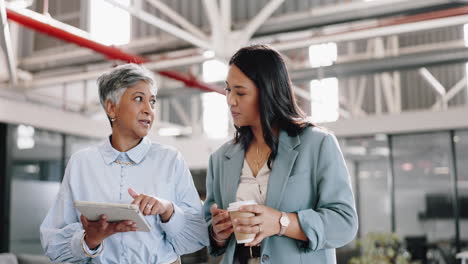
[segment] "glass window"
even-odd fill
[[[465,161],[468,161],[468,130],[463,131],[457,131],[454,138],[456,146],[457,167],[458,177],[457,181],[458,183],[458,189],[460,209],[460,237],[463,245],[468,246],[468,163]]]
[[[123,45],[129,43],[131,31],[130,30],[131,20],[130,13],[106,1],[89,1],[90,5],[90,34],[98,41],[107,45]],[[116,0],[119,4],[125,7],[130,6],[130,0]]]
[[[61,134],[38,129],[29,126],[19,125],[11,125],[9,128],[9,133],[13,148],[11,152],[11,160],[12,164],[11,168],[10,225],[10,252],[17,253],[44,254],[40,244],[39,233],[39,227],[43,220],[49,208],[52,204],[58,192],[63,172],[62,156],[62,150],[63,142]]]
[[[351,174],[360,181],[354,185],[359,189],[359,193],[355,191],[356,200],[358,204],[358,208],[360,227],[360,235],[363,236],[370,232],[389,232],[391,228],[390,225],[391,214],[390,201],[390,195],[388,183],[388,167],[389,169],[387,139],[385,135],[377,135],[373,137],[367,137],[347,139],[341,146]]]
[[[451,180],[450,163],[450,137],[448,132],[434,133],[393,136],[393,143],[394,166],[395,180],[396,226],[397,233],[408,239],[420,237],[434,244],[454,239],[455,235],[454,219],[452,206],[453,184]]]
[[[39,236],[39,227],[56,198],[64,172],[64,167],[72,154],[80,149],[96,144],[99,140],[70,136],[64,137],[61,133],[47,131],[24,125],[9,125],[9,134],[13,144],[11,163],[12,181],[10,203],[11,208],[10,219],[10,251],[14,253],[43,254]]]
[[[228,115],[229,111],[225,96],[214,92],[202,94],[203,114],[203,128],[205,133],[207,137],[215,139],[222,139],[228,137],[229,123],[229,117]]]
[[[202,67],[203,71],[202,70],[203,80],[206,82],[214,82],[225,81],[228,73],[228,67],[225,63],[221,61],[216,59],[211,59],[213,60],[208,60],[204,62]]]
[[[69,163],[68,162],[71,156],[76,152],[82,149],[95,145],[96,145],[103,139],[94,139],[75,136],[66,136],[65,146],[66,144],[65,153],[65,165]]]
[[[329,43],[321,44],[317,44],[309,46],[309,62],[311,66],[313,68],[332,65],[337,59],[338,52],[337,51],[337,47],[336,43],[331,42]]]
[[[338,93],[339,83],[337,78],[327,78],[320,80],[312,80],[310,83],[311,107],[311,120],[316,123],[327,122],[333,122],[339,119],[339,95]]]

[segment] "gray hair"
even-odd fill
[[[108,99],[115,104],[118,104],[122,95],[126,89],[134,85],[140,81],[145,81],[153,88],[155,93],[157,93],[157,88],[154,79],[154,74],[150,71],[143,67],[136,64],[131,63],[117,66],[109,72],[101,75],[97,80],[99,88],[99,96],[101,105],[106,108],[105,104]]]

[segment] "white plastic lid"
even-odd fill
[[[241,201],[230,203],[228,209],[226,210],[231,211],[238,211],[241,206],[248,205],[253,205],[258,203],[253,200],[249,200],[245,201]]]

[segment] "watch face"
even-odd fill
[[[284,216],[280,218],[280,224],[283,226],[288,226],[290,222],[290,221],[288,217],[284,217]]]

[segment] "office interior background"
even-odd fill
[[[239,47],[254,43],[270,44],[284,55],[299,103],[311,121],[334,132],[338,138],[351,175],[360,220],[358,236],[355,241],[338,251],[338,263],[343,264],[365,253],[356,243],[374,233],[386,234],[394,233],[404,245],[403,256],[409,253],[416,263],[460,263],[455,254],[468,250],[468,96],[467,88],[468,36],[468,1],[439,0],[81,0],[0,0],[1,27],[0,80],[0,252],[12,254],[25,263],[46,263],[39,239],[39,227],[58,191],[67,161],[74,152],[103,140],[111,131],[98,99],[96,78],[113,67],[130,61],[141,63],[156,73],[156,81],[159,88],[155,124],[150,135],[151,140],[174,146],[182,153],[189,165],[200,196],[204,199],[206,170],[210,153],[233,136],[234,130],[223,92],[228,59]],[[184,263],[217,263],[202,251],[183,257]]]

